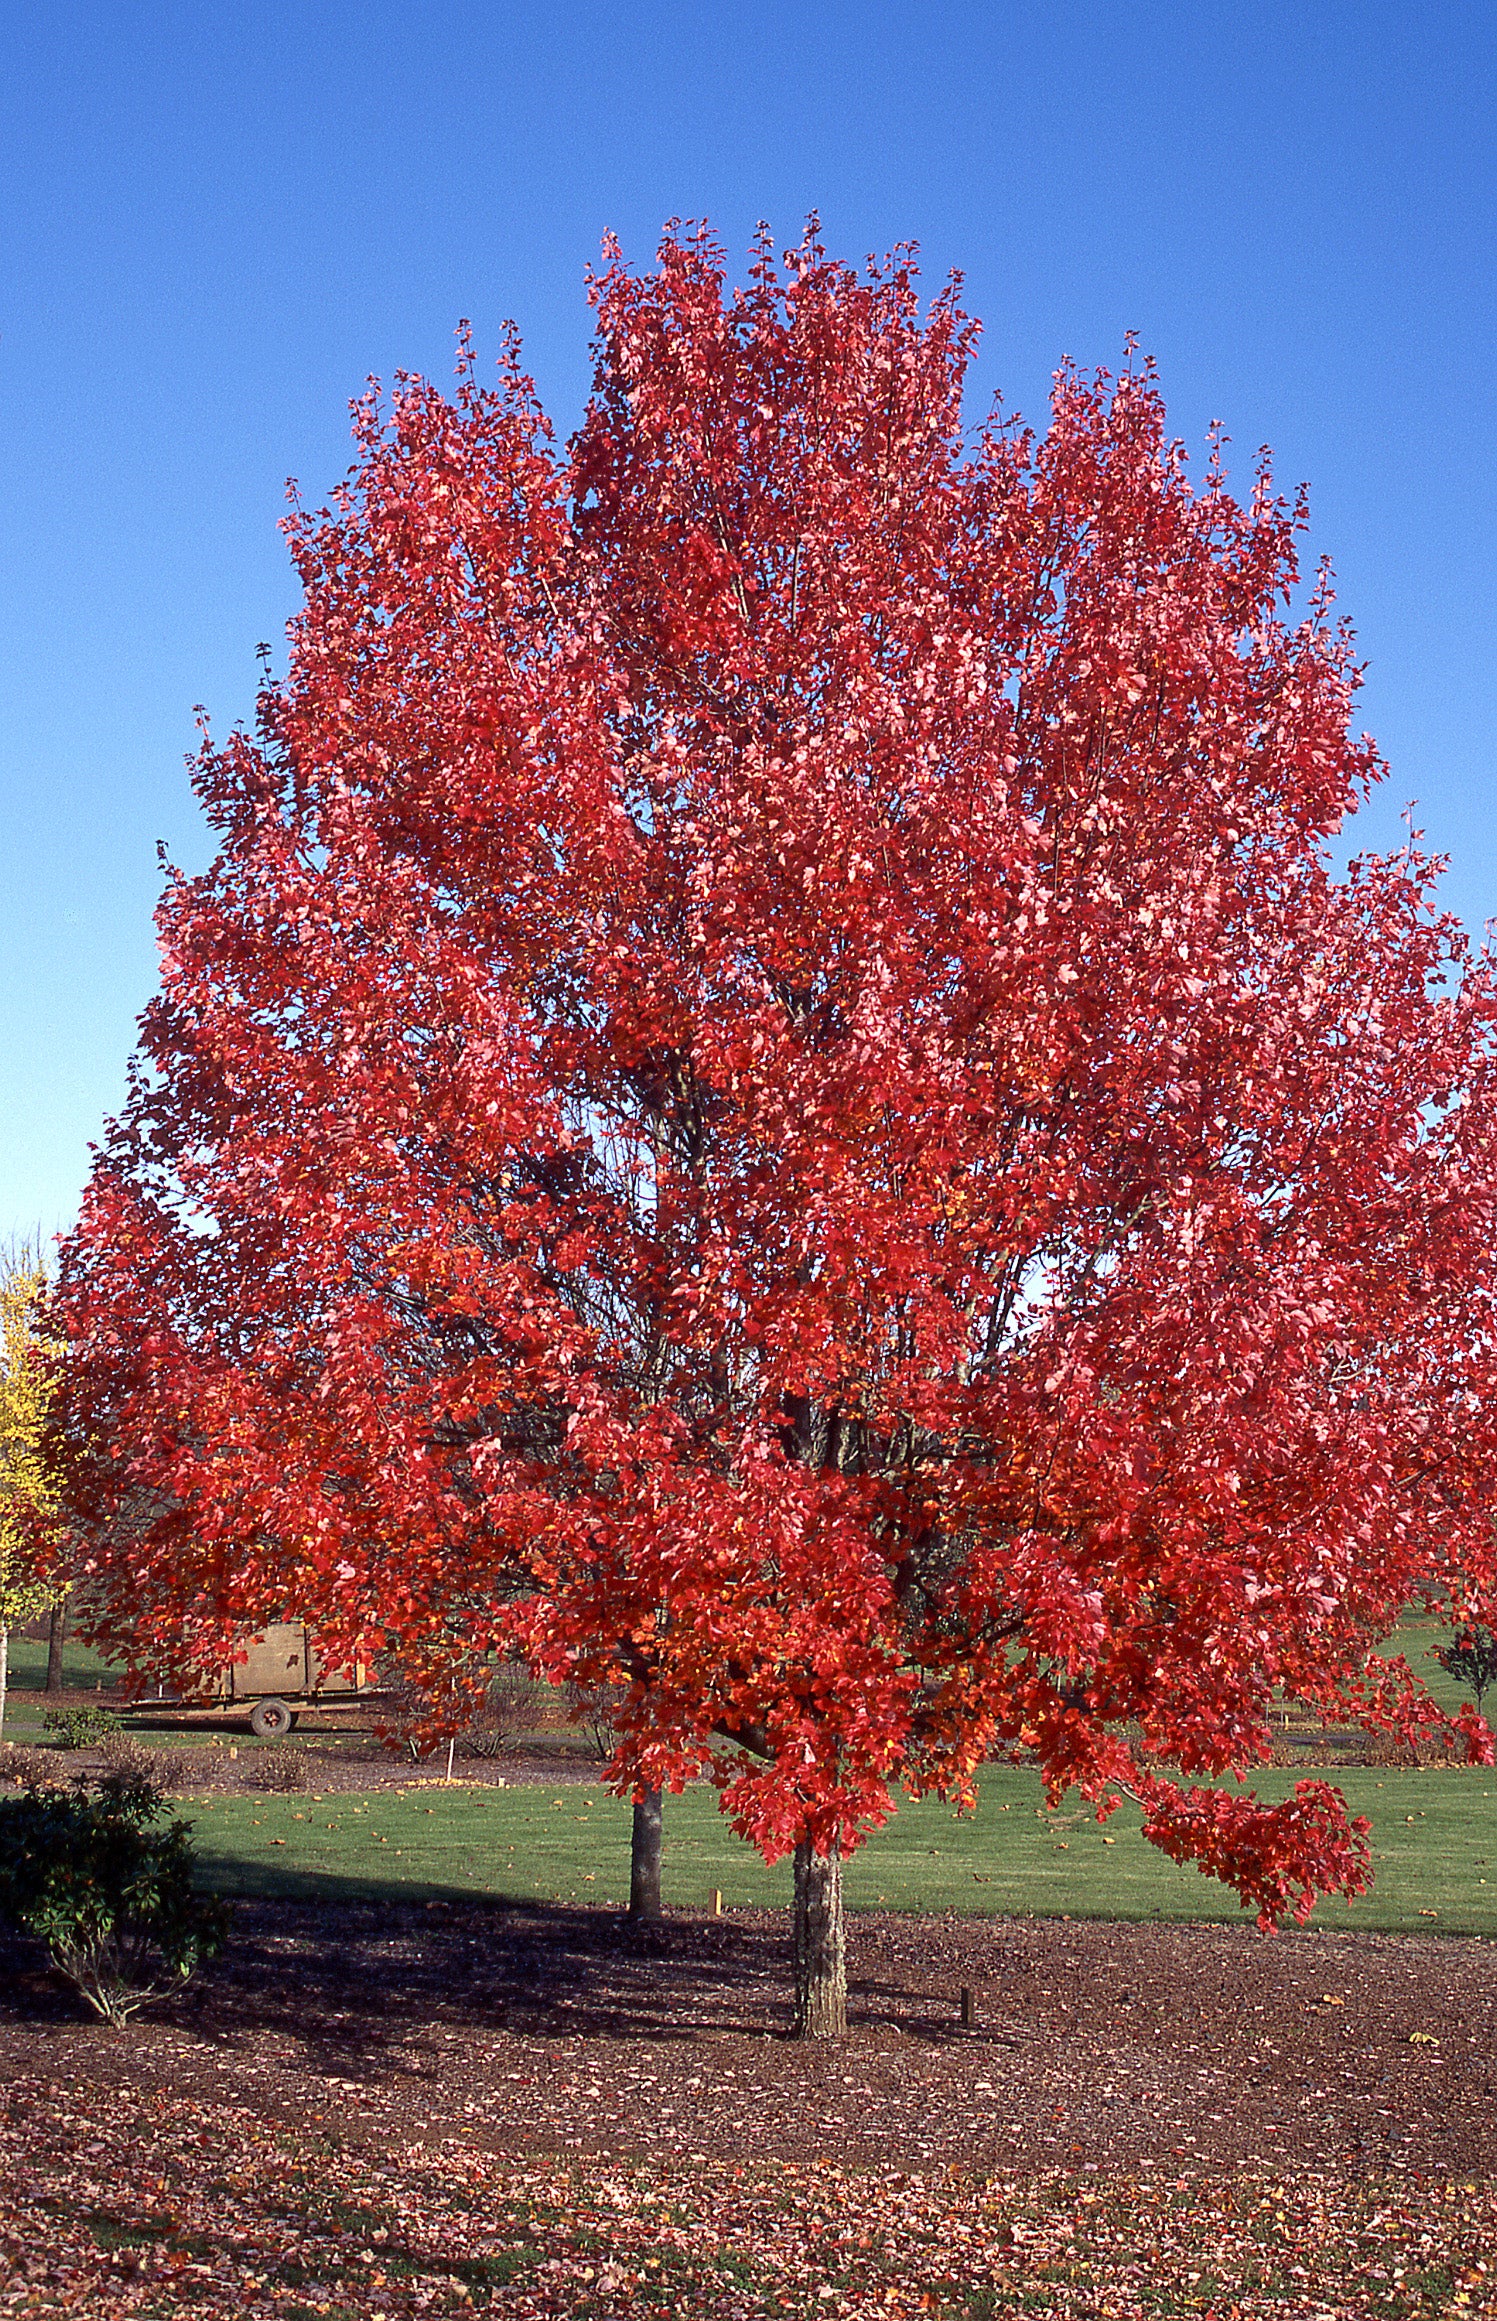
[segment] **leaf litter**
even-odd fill
[[[1488,2041],[1497,1974],[1489,1944],[1305,1934],[1265,1941],[1245,1929],[868,1916],[851,1928],[854,2033],[820,2052],[783,2039],[784,1929],[768,1912],[666,1924],[657,1951],[633,1949],[602,1912],[356,1910],[261,1904],[241,1909],[234,1950],[167,2016],[125,2039],[71,2019],[23,1952],[9,1951],[0,2025],[0,2315],[77,2315],[87,2321],[286,2321],[482,2313],[528,2321],[590,2316],[928,2315],[966,2321],[1013,2313],[1121,2321],[1179,2313],[1230,2321],[1497,2313],[1497,2198]],[[948,2007],[963,1981],[979,1991],[979,2027],[965,2036]]]
[[[516,2160],[456,2144],[403,2144],[386,2151],[267,2126],[243,2106],[172,2100],[123,2088],[105,2113],[73,2108],[65,2086],[32,2080],[11,2086],[4,2130],[0,2313],[231,2321],[278,2317],[502,2313],[508,2321],[627,2312],[744,2321],[757,2315],[939,2315],[946,2321],[1013,2312],[1129,2317],[1173,2313],[1227,2316],[1436,2315],[1493,2310],[1488,2252],[1497,2249],[1497,2195],[1491,2185],[1355,2182],[1320,2172],[1224,2179],[1200,2168],[1150,2184],[1055,2173],[1022,2179],[783,2162],[770,2169],[717,2162]]]

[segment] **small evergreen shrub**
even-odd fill
[[[118,1730],[114,1719],[105,1712],[87,1703],[49,1712],[43,1716],[43,1728],[55,1736],[59,1747],[69,1750],[79,1750],[97,1745]]]
[[[95,1794],[28,1789],[20,1798],[0,1802],[0,1914],[45,1944],[56,1967],[71,1981],[94,2011],[110,2024],[122,2025],[142,2006],[181,1989],[202,1962],[218,1953],[228,1921],[223,1904],[195,1893],[188,1825],[180,1820],[158,1827],[163,1799],[149,1782],[107,1773]]]
[[[1478,1623],[1473,1623],[1459,1630],[1448,1646],[1436,1649],[1436,1657],[1447,1673],[1473,1690],[1478,1714],[1482,1714],[1485,1693],[1497,1680],[1497,1634]]]

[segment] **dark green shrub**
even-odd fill
[[[128,1776],[106,1775],[95,1794],[27,1790],[19,1799],[0,1801],[0,1913],[45,1944],[55,1964],[104,2020],[120,2026],[141,2006],[181,1989],[200,1963],[221,1949],[228,1921],[222,1904],[195,1893],[188,1825],[178,1820],[157,1828],[163,1800],[152,1784]]]
[[[1476,1622],[1459,1631],[1448,1646],[1436,1649],[1436,1657],[1447,1673],[1473,1690],[1478,1714],[1482,1713],[1485,1693],[1497,1680],[1497,1634]]]
[[[48,1712],[43,1718],[44,1729],[55,1735],[59,1746],[68,1750],[78,1750],[96,1745],[118,1730],[114,1719],[105,1712],[91,1705],[81,1704],[74,1707]]]

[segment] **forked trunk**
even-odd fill
[[[808,1839],[797,1844],[794,1863],[795,2036],[806,2038],[835,2038],[846,2033],[846,1961],[840,1849],[835,1846],[826,1854],[816,1852]]]
[[[659,1921],[661,1915],[662,1791],[657,1788],[638,1793],[633,1807],[629,1915],[633,1922]]]

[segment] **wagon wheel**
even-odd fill
[[[290,1732],[296,1722],[296,1713],[286,1702],[277,1698],[266,1698],[256,1702],[250,1713],[250,1727],[257,1737],[278,1739]]]

